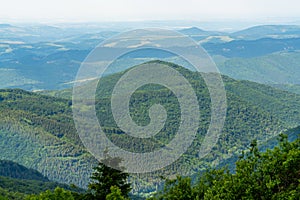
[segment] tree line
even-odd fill
[[[227,200],[242,199],[279,199],[296,200],[300,198],[300,137],[290,143],[286,134],[279,135],[279,144],[273,149],[268,149],[265,151],[259,151],[256,140],[252,141],[248,150],[243,153],[235,164],[235,172],[230,172],[226,166],[218,169],[210,169],[198,175],[194,182],[191,177],[186,177],[178,176],[174,179],[166,179],[163,189],[147,199],[149,200],[194,200],[229,199]],[[107,157],[95,167],[87,190],[82,193],[67,190],[58,187],[53,191],[48,190],[39,194],[23,196],[26,200],[40,200],[44,199],[57,200],[75,200],[79,199],[88,200],[122,200],[138,198],[130,196],[131,186],[128,180],[129,174],[122,171],[124,168],[114,169],[105,165],[109,162],[120,164],[122,159]]]

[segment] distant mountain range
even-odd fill
[[[222,74],[225,74],[236,79],[250,80],[256,82],[268,84],[275,86],[276,85],[286,85],[291,84],[300,85],[299,75],[300,77],[300,51],[285,51],[281,52],[277,52],[261,56],[246,58],[242,58],[238,57],[234,58],[214,57]]]
[[[43,25],[17,26],[6,24],[0,24],[0,88],[20,88],[33,91],[38,90],[45,90],[62,89],[71,87],[81,63],[92,49],[102,41],[118,33],[117,31],[99,30],[92,26],[49,26]],[[178,30],[180,32],[191,37],[197,42],[202,45],[213,58],[217,64],[221,72],[236,79],[241,79],[255,81],[275,85],[281,85],[281,88],[290,88],[282,85],[295,84],[299,84],[296,80],[300,75],[297,69],[300,68],[298,63],[298,51],[300,51],[300,30],[299,26],[282,25],[265,25],[253,27],[233,33],[213,31],[208,31],[195,27]],[[145,52],[136,53],[131,57],[119,62],[116,71],[121,71],[129,67],[149,60],[158,59],[169,61],[176,61],[168,55],[149,51]],[[291,74],[289,69],[293,69]]]
[[[278,52],[292,52],[300,50],[300,37],[298,38],[278,39],[266,38],[255,40],[234,40],[229,42],[223,43],[206,43],[202,46],[212,55],[221,55],[228,58],[246,58],[262,56],[273,53]]]
[[[212,31],[206,31],[202,29],[195,27],[188,28],[179,30],[178,31],[193,38],[197,41],[201,40],[208,36],[226,36],[232,39],[233,40],[256,40],[264,38],[282,39],[293,38],[298,38],[300,34],[300,26],[292,25],[263,25],[259,26],[256,26],[252,27],[242,30],[231,33],[226,32]]]
[[[230,35],[236,37],[239,39],[249,39],[254,40],[252,39],[269,38],[294,38],[299,37],[300,33],[300,26],[292,25],[261,25],[263,26],[259,26],[251,27],[247,29],[235,32]]]

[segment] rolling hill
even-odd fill
[[[0,126],[0,146],[2,150],[1,159],[10,159],[28,167],[39,170],[51,180],[67,183],[72,183],[84,187],[88,182],[92,167],[97,162],[81,144],[73,124],[70,100],[57,97],[51,97],[16,89],[0,90],[0,107],[1,111]],[[274,137],[280,132],[297,126],[300,116],[299,111],[300,96],[248,81],[237,81],[225,76],[223,78],[226,87],[228,106],[226,122],[219,141],[209,156],[201,160],[197,159],[197,150],[209,125],[210,115],[210,100],[208,91],[202,79],[196,73],[176,65],[168,63],[186,77],[195,89],[201,109],[201,122],[198,136],[186,153],[176,162],[162,170],[145,176],[140,175],[138,181],[134,181],[134,191],[147,191],[155,185],[160,183],[159,175],[165,175],[182,172],[193,173],[203,170],[210,166],[215,166],[228,162],[232,157],[236,156],[249,145],[251,140],[256,139],[261,143]],[[110,109],[110,94],[114,85],[124,72],[108,76],[102,79],[105,84],[97,98],[98,119],[110,139],[118,145],[128,150],[142,152],[151,150],[169,142],[178,126],[178,104],[173,94],[165,88],[148,85],[135,92],[132,98],[133,104],[132,110],[134,120],[141,124],[146,124],[150,121],[147,110],[153,103],[158,102],[164,105],[170,117],[166,120],[166,125],[155,140],[134,140],[126,135],[118,128],[113,120]],[[71,94],[70,90],[51,92],[55,96],[62,94],[66,97]]]
[[[26,168],[24,166],[14,162],[6,160],[0,160],[0,199],[4,198],[5,199],[24,199],[26,195],[31,194],[38,194],[47,190],[53,190],[57,187],[63,188],[71,191],[78,192],[84,192],[84,190],[80,188],[72,187],[68,185],[50,181],[47,177],[44,176],[39,172],[35,170]]]
[[[58,182],[73,183],[79,186],[85,186],[89,179],[89,176],[95,161],[81,145],[72,122],[70,106],[70,101],[62,100],[39,95],[21,90],[2,90],[0,96],[0,107],[1,111],[0,128],[0,144],[2,151],[0,159],[11,160],[30,168],[35,169],[39,171],[50,179]]]
[[[260,26],[256,26],[232,33],[231,36],[237,37],[239,39],[246,39],[251,40],[249,39],[255,40],[253,39],[268,38],[286,38],[299,37],[300,33],[300,26],[292,25],[262,25]]]
[[[223,43],[206,43],[202,46],[212,55],[221,55],[228,58],[249,58],[263,56],[273,53],[283,51],[287,52],[291,51],[291,52],[295,51],[300,50],[300,39],[298,36],[297,38],[279,39],[268,38],[264,38],[256,40],[234,40],[229,42]]]
[[[0,25],[0,75],[2,78],[0,81],[0,88],[19,88],[32,91],[41,90],[54,90],[67,88],[72,86],[72,82],[75,78],[78,69],[81,63],[92,49],[102,41],[118,33],[119,32],[98,28],[95,26],[84,25],[72,26],[47,26],[43,25],[21,26],[5,24]],[[224,74],[232,77],[236,79],[244,79],[255,81],[256,76],[260,83],[268,83],[260,81],[265,74],[273,71],[267,71],[262,75],[248,77],[261,70],[250,70],[255,67],[259,68],[262,63],[266,63],[265,57],[275,58],[278,62],[289,70],[290,62],[285,63],[286,58],[277,52],[282,52],[288,54],[296,53],[300,50],[299,27],[295,26],[281,25],[282,26],[269,25],[265,26],[252,27],[248,29],[233,33],[226,33],[215,31],[208,31],[195,27],[178,30],[180,32],[191,37],[199,43],[213,56],[222,56],[227,60],[226,68],[221,70]],[[119,62],[118,72],[125,70],[127,66],[133,66],[140,63],[140,59],[145,59],[145,61],[156,59],[164,59],[168,62],[169,55],[165,54],[158,56],[153,52],[149,51],[136,53],[131,59],[123,60]],[[243,64],[240,69],[244,72],[246,67],[248,69],[244,76],[238,77],[241,72],[233,73],[229,65],[236,66],[239,61]],[[276,64],[267,63],[265,70]],[[277,84],[290,84],[285,82],[281,82]],[[275,66],[275,72],[281,73],[281,71],[276,71],[277,66]],[[251,58],[257,61],[250,61]]]
[[[45,182],[50,180],[37,171],[32,169],[29,169],[17,163],[7,160],[0,160],[0,176],[2,176],[19,179],[32,180],[45,181]]]
[[[296,93],[299,93],[299,88],[300,64],[300,51],[285,52],[278,52],[262,56],[257,57],[245,58],[226,58],[218,56],[213,57],[216,62],[221,73],[229,76],[235,79],[244,80],[248,80],[260,83],[267,84],[280,89]]]
[[[0,75],[2,78],[0,81],[0,88],[20,88],[33,91],[36,90],[54,90],[67,88],[71,86],[71,82],[75,79],[76,74],[81,64],[90,51],[97,44],[88,44],[80,40],[78,44],[70,42],[49,42],[30,44],[20,44],[0,42]],[[220,62],[216,59],[221,72],[236,79],[243,79],[265,83],[269,83],[274,73],[286,76],[282,79],[286,80],[290,76],[298,77],[297,73],[289,73],[290,69],[296,70],[298,54],[300,49],[300,38],[278,39],[267,38],[249,41],[245,40],[232,40],[229,38],[221,38],[224,36],[209,36],[208,40],[201,45],[215,58],[219,56],[223,57],[224,62]],[[158,59],[164,59],[171,62],[171,55],[164,53],[159,54],[153,50],[147,50],[147,52],[143,51],[138,51],[132,54],[130,58],[126,58],[118,60],[118,72],[125,70],[127,66],[133,66],[140,63],[144,58],[144,61]],[[281,84],[286,84],[290,82],[284,82],[277,78],[273,78]],[[266,81],[262,82],[263,77],[266,76]],[[223,42],[214,41],[212,40],[222,40]]]

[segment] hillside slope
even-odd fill
[[[49,181],[49,179],[36,170],[30,169],[27,168],[17,163],[11,161],[5,160],[0,160],[0,176],[11,177],[11,178],[22,179],[30,180],[45,181]]]
[[[299,84],[300,68],[300,51],[295,51],[293,52],[279,52],[259,57],[247,58],[239,58],[223,59],[216,57],[215,59],[221,73],[229,76],[235,79],[248,80],[265,84]]]
[[[71,191],[78,192],[83,192],[84,190],[80,188],[72,187],[68,185],[50,181],[47,177],[44,176],[39,172],[35,170],[27,168],[17,163],[7,160],[0,160],[0,199],[4,198],[5,199],[24,199],[26,195],[31,194],[38,194],[47,190],[53,190],[57,187],[63,188]]]
[[[39,95],[21,90],[1,90],[0,95],[0,147],[2,151],[0,159],[11,160],[21,164],[29,168],[36,169],[51,180],[68,183],[73,183],[82,187],[86,186],[93,166],[96,162],[93,158],[81,145],[72,122],[72,118],[69,101]]]
[[[2,150],[1,159],[10,159],[33,169],[37,169],[52,180],[84,186],[88,183],[91,170],[96,161],[85,149],[80,142],[73,123],[70,100],[55,97],[51,97],[16,89],[8,90],[0,90],[0,146]],[[185,172],[189,174],[203,170],[210,166],[221,164],[233,156],[239,155],[241,151],[247,147],[251,140],[258,139],[261,143],[275,136],[282,131],[295,126],[299,118],[299,96],[287,93],[259,84],[237,81],[224,76],[224,80],[227,91],[227,100],[228,106],[226,122],[222,133],[217,144],[210,155],[203,159],[198,159],[198,150],[210,123],[210,99],[208,91],[203,81],[196,72],[192,72],[174,64],[166,63],[183,74],[193,87],[199,100],[199,105],[201,109],[200,124],[197,137],[189,149],[181,158],[171,165],[160,171],[146,175],[147,183],[142,180],[136,181],[133,185],[135,189],[140,191],[148,187],[152,187],[160,182],[159,178],[153,178],[163,175]],[[179,113],[180,108],[173,93],[164,87],[149,85],[138,89],[132,96],[132,117],[138,124],[145,125],[149,123],[148,108],[155,103],[161,103],[167,111],[168,117],[164,129],[152,140],[142,140],[134,139],[123,133],[115,124],[110,109],[110,97],[113,87],[124,72],[108,76],[101,80],[104,84],[105,88],[99,88],[97,98],[98,119],[110,139],[118,145],[130,151],[143,152],[158,148],[167,143],[172,139],[178,127],[180,117]],[[265,102],[266,98],[272,100],[272,104]],[[61,93],[71,94],[68,90]],[[292,113],[289,117],[285,117],[288,113]],[[53,91],[53,95],[60,96]],[[252,94],[254,98],[249,98]]]

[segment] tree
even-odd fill
[[[121,160],[120,158],[111,158],[105,151],[104,156],[105,154],[105,159],[104,159],[100,162],[99,162],[98,166],[94,168],[94,171],[91,177],[92,181],[88,186],[90,190],[90,193],[88,194],[88,198],[101,199],[105,200],[107,195],[111,193],[111,187],[117,187],[120,189],[121,193],[124,197],[128,197],[128,193],[130,192],[131,188],[130,184],[127,181],[129,174],[122,171],[122,167],[119,167]],[[119,168],[120,170],[109,167],[107,166],[115,166]]]
[[[271,150],[269,149],[265,152],[260,152],[256,141],[253,141],[248,152],[243,154],[236,163],[236,168],[235,173],[231,173],[226,168],[209,170],[200,176],[198,184],[193,187],[189,178],[185,178],[179,177],[171,182],[167,181],[163,192],[152,199],[168,200],[169,199],[193,199],[216,200],[262,199],[277,199],[298,200],[300,196],[300,138],[299,138],[292,142],[288,142],[287,135],[280,135],[278,146]]]
[[[126,200],[126,199],[123,195],[122,197],[122,193],[120,189],[116,186],[112,186],[111,189],[111,193],[106,196],[106,200]]]
[[[41,193],[38,195],[30,195],[25,198],[27,200],[46,200],[44,199],[51,200],[74,200],[74,198],[71,192],[58,187],[53,192],[49,190],[46,191]]]

